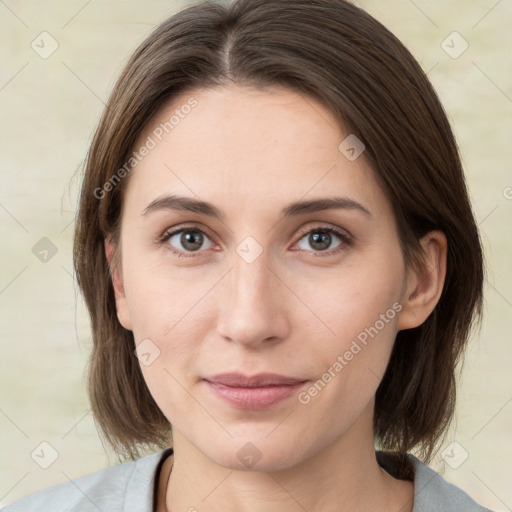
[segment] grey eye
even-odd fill
[[[324,230],[320,229],[315,229],[306,234],[299,242],[299,247],[304,250],[309,250],[308,248],[302,245],[303,241],[311,247],[315,251],[324,251],[327,249],[333,249],[342,243],[342,238],[331,231]],[[336,246],[331,246],[331,244],[336,238],[340,241]]]
[[[202,231],[195,229],[183,229],[172,234],[169,239],[169,243],[179,250],[185,252],[195,252],[200,249],[205,241],[209,242],[208,246],[202,248],[207,248],[211,247],[212,243]]]

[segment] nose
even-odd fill
[[[235,254],[233,268],[226,277],[219,307],[217,329],[220,336],[228,341],[240,344],[248,348],[254,348],[271,343],[277,343],[287,338],[290,327],[289,316],[286,310],[287,303],[286,294],[290,293],[283,284],[275,271],[269,267],[268,259],[264,251],[256,260],[249,263],[242,258]]]

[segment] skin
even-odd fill
[[[421,242],[427,256],[423,269],[410,269],[403,259],[392,208],[363,155],[350,162],[337,147],[350,133],[340,127],[330,112],[314,100],[282,88],[261,90],[235,85],[187,91],[164,106],[148,124],[136,148],[192,96],[199,104],[138,164],[130,176],[124,196],[120,243],[116,248],[106,239],[106,253],[111,263],[119,320],[126,329],[132,330],[137,345],[147,338],[161,352],[149,366],[141,364],[142,373],[156,402],[173,426],[174,459],[167,460],[159,481],[158,511],[250,511],[271,510],[316,512],[379,510],[411,512],[413,501],[413,483],[394,479],[376,463],[372,425],[375,393],[383,376],[397,332],[423,324],[439,299],[445,275],[447,238],[439,231],[430,232]],[[307,405],[292,396],[267,409],[255,411],[237,409],[215,397],[202,378],[234,370],[250,375],[267,371],[316,382],[359,335],[397,303],[402,307]],[[211,202],[225,215],[221,221],[201,213],[160,209],[144,213],[149,203],[171,193]],[[341,208],[280,218],[280,210],[292,201],[315,199],[343,195],[364,206],[369,214],[354,208]],[[195,251],[183,246],[178,235],[166,241],[158,240],[167,230],[180,227],[204,230],[203,244]],[[327,226],[351,235],[348,242],[333,235],[324,252],[303,232]],[[247,236],[252,236],[264,251],[250,264],[235,251]],[[261,458],[250,468],[236,455],[248,442],[255,446]],[[172,248],[188,255],[180,257],[172,252]]]

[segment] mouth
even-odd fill
[[[261,410],[272,406],[293,395],[308,382],[307,380],[288,377],[276,374],[266,373],[252,376],[248,376],[238,373],[228,373],[205,378],[204,380],[210,390],[215,396],[228,403],[235,408],[251,410]]]

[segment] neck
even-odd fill
[[[346,435],[290,468],[273,471],[257,471],[232,469],[219,464],[204,455],[179,432],[173,432],[174,456],[172,471],[165,476],[167,489],[165,498],[166,510],[172,512],[180,510],[208,512],[250,512],[264,510],[282,510],[302,512],[351,512],[367,510],[394,510],[402,512],[411,512],[413,504],[413,483],[395,479],[378,465],[373,444],[373,434],[365,435],[357,421]]]

